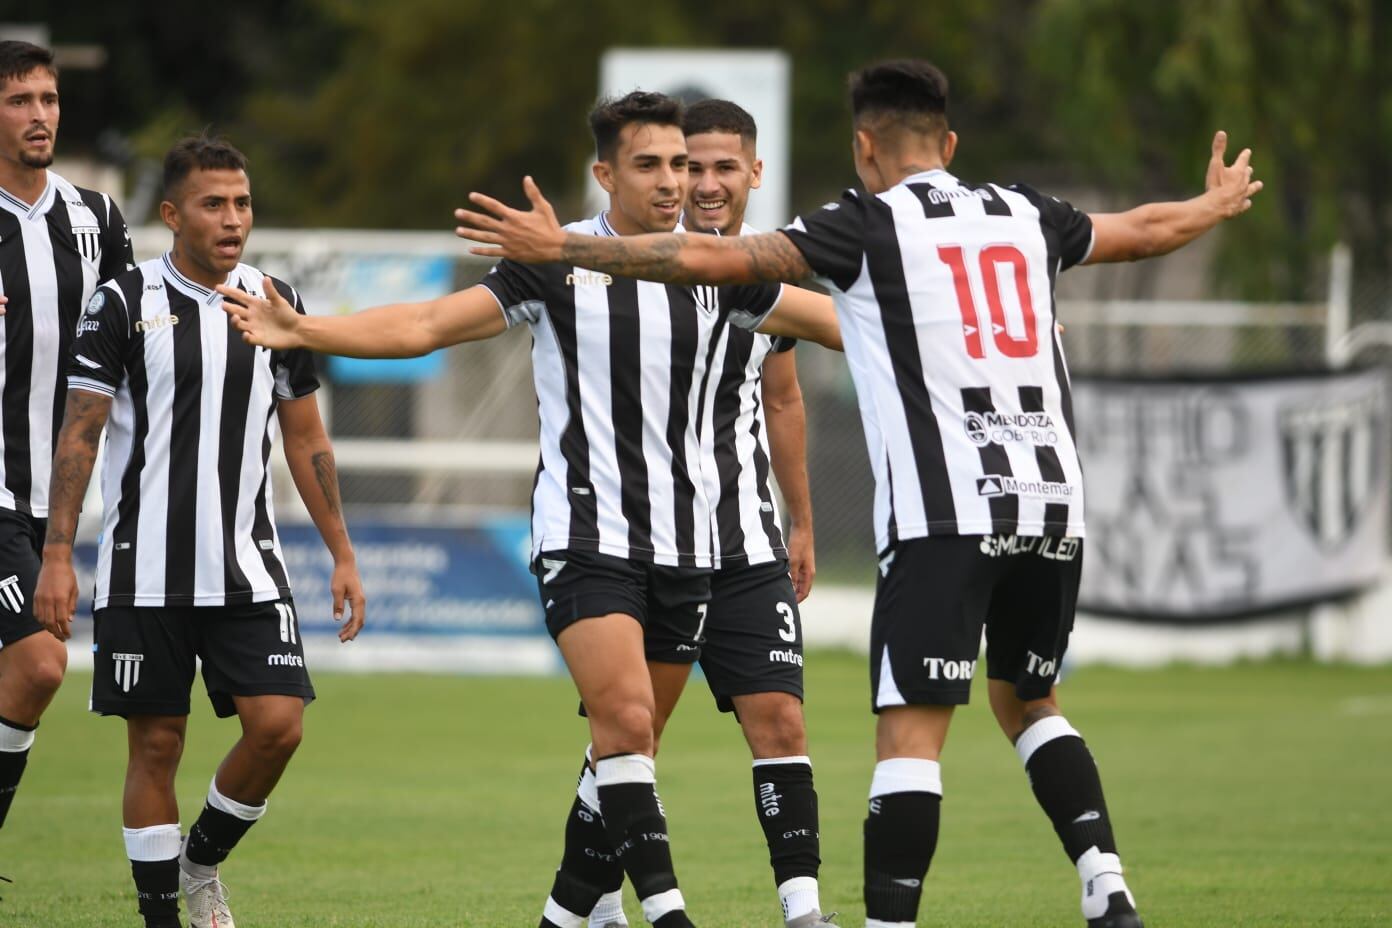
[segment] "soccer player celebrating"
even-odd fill
[[[701,467],[713,515],[714,571],[700,664],[720,710],[735,713],[753,756],[754,811],[766,838],[785,922],[794,928],[822,923],[817,880],[819,865],[818,812],[801,703],[803,691],[802,633],[797,604],[808,595],[815,574],[811,506],[805,462],[805,422],[792,339],[772,337],[725,324],[717,332],[704,414]],[[687,107],[684,118],[690,181],[683,221],[687,230],[725,235],[754,233],[743,221],[751,190],[759,186],[763,166],[756,153],[757,127],[751,115],[730,100],[704,100]],[[624,926],[621,891],[606,894],[589,917],[592,928]],[[771,469],[791,515],[785,546],[776,501],[767,481]]]
[[[309,352],[260,350],[242,341],[221,310],[220,284],[258,295],[270,289],[304,312],[295,290],[239,262],[253,221],[245,157],[224,140],[199,137],[179,141],[164,158],[162,218],[173,234],[173,249],[102,285],[85,308],[69,367],[69,394],[55,459],[50,523],[36,595],[36,614],[59,638],[67,638],[78,592],[70,558],[74,531],[103,426],[109,427],[101,486],[105,503],[96,582],[93,711],[127,719],[129,755],[123,802],[124,838],[146,928],[178,928],[181,885],[193,928],[233,928],[218,867],[267,808],[267,800],[300,741],[304,706],[314,698],[275,524],[267,462],[278,425],[295,485],[335,562],[331,583],[335,619],[342,620],[345,600],[352,612],[338,634],[342,642],[355,638],[365,619],[365,600],[341,510],[332,450],[313,395],[318,386]],[[196,657],[217,715],[239,717],[242,733],[213,778],[204,808],[183,840],[173,782],[184,743]]]
[[[1249,150],[1225,164],[1226,135],[1215,136],[1203,195],[1181,202],[1148,204],[1123,213],[1089,215],[1027,187],[964,183],[947,171],[958,142],[947,123],[947,78],[922,60],[873,65],[851,76],[854,162],[868,196],[853,191],[777,233],[743,237],[663,236],[602,240],[565,233],[531,179],[524,182],[534,210],[519,211],[478,193],[470,198],[488,212],[458,210],[464,233],[489,244],[473,251],[520,261],[562,261],[601,271],[697,285],[815,277],[831,288],[860,405],[876,483],[875,520],[881,568],[871,631],[872,704],[877,714],[877,760],[865,828],[865,895],[868,928],[912,926],[937,837],[942,788],[938,761],[955,705],[966,703],[985,627],[990,703],[1026,769],[1032,789],[1081,878],[1083,915],[1092,928],[1136,928],[1141,924],[1125,880],[1096,765],[1081,737],[1060,712],[1054,684],[1073,621],[1083,545],[1082,489],[1063,352],[1054,328],[1054,277],[1077,264],[1131,260],[1171,252],[1246,209],[1262,184],[1252,180]],[[808,319],[782,320],[778,306],[763,319],[732,318],[774,335],[808,327]]]
[[[779,304],[791,318],[817,317],[817,337],[835,341],[834,320],[817,311],[818,296],[769,285],[701,290],[587,272],[562,262],[536,268],[502,261],[480,285],[430,301],[381,307],[342,317],[301,317],[276,293],[254,298],[224,286],[225,308],[252,343],[276,349],[301,348],[357,357],[409,357],[527,325],[533,337],[533,369],[540,423],[540,461],[533,494],[532,557],[547,623],[574,680],[588,717],[592,748],[566,828],[566,849],[541,925],[579,928],[604,892],[617,888],[626,872],[650,922],[666,928],[690,925],[672,865],[666,822],[655,788],[655,721],[668,716],[699,652],[710,593],[711,550],[709,506],[699,468],[702,385],[716,323],[735,315],[760,316]],[[609,195],[608,210],[569,227],[578,235],[609,238],[674,229],[688,186],[680,103],[659,94],[637,92],[598,105],[590,115],[598,159],[592,172]]]
[[[0,491],[0,827],[4,822],[22,776],[40,718],[61,683],[66,665],[66,647],[37,621],[32,608],[49,509],[50,467],[57,426],[66,395],[65,362],[83,308],[99,283],[132,266],[131,247],[122,215],[107,195],[74,186],[50,170],[61,112],[52,52],[22,41],[0,41],[0,304],[7,304],[0,325],[0,405],[3,409],[0,448],[3,487]]]

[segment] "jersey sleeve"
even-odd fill
[[[1010,189],[1026,197],[1039,210],[1041,223],[1051,251],[1059,256],[1061,270],[1065,270],[1084,262],[1091,252],[1093,245],[1093,225],[1089,216],[1066,201],[1042,193],[1024,184],[1011,185]]]
[[[110,283],[97,288],[80,317],[67,368],[68,388],[114,396],[125,376],[125,363],[131,341],[130,317],[119,289]]]
[[[786,336],[773,336],[770,349],[770,353],[784,353],[792,350],[796,347],[797,339]]]
[[[809,266],[818,277],[842,292],[848,291],[860,275],[864,259],[864,203],[854,191],[847,190],[840,199],[804,216],[800,216],[781,230],[802,253]]]
[[[754,331],[777,306],[782,296],[784,285],[780,283],[761,283],[748,285],[732,285],[719,288],[720,305],[726,310],[729,321],[735,326]]]
[[[99,272],[102,280],[109,280],[135,266],[131,237],[126,223],[114,200],[106,197],[107,212],[102,241],[102,258]]]
[[[321,387],[315,371],[313,353],[305,349],[292,349],[287,351],[278,351],[273,354],[272,366],[275,376],[275,394],[279,400],[299,399],[313,393]],[[272,277],[272,283],[280,293],[294,308],[297,313],[305,316],[306,310],[297,290],[284,282]]]
[[[535,267],[504,259],[494,266],[479,284],[485,288],[495,297],[509,329],[521,323],[536,324],[545,308],[545,284],[542,275]]]

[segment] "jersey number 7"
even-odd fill
[[[1027,358],[1035,356],[1039,351],[1038,334],[1030,290],[1027,258],[1017,247],[1006,244],[995,244],[981,249],[978,262],[981,280],[987,300],[994,343],[1001,354],[1011,358]],[[978,310],[974,301],[963,247],[958,245],[938,246],[938,257],[952,272],[968,355],[974,359],[985,359],[985,353]],[[1013,269],[1015,292],[1023,325],[1023,336],[1012,335],[1007,325],[1006,310],[1003,302],[1000,276],[1003,265]]]

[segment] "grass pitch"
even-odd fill
[[[1150,926],[1392,926],[1392,670],[1284,664],[1158,671],[1078,670],[1064,687],[1064,708],[1099,760],[1131,885]],[[568,680],[320,674],[303,746],[264,817],[222,870],[241,927],[535,926],[559,855],[561,831],[586,734]],[[45,720],[20,793],[0,841],[0,872],[16,881],[0,887],[0,927],[110,928],[140,925],[121,840],[119,802],[124,763],[124,725],[85,714],[90,676],[72,675]],[[1079,927],[1076,878],[979,692],[975,703],[960,713],[944,757],[944,822],[918,925]],[[732,719],[716,713],[702,681],[695,679],[667,734],[658,767],[681,883],[695,921],[704,928],[781,925],[761,833],[754,818],[747,751]],[[822,812],[823,900],[845,926],[860,926],[860,831],[873,756],[864,659],[840,653],[814,653],[808,658],[810,734]],[[214,720],[204,702],[195,711],[179,784],[185,828],[197,813],[215,764],[235,736],[235,723]],[[641,922],[630,894],[629,918]]]

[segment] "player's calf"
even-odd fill
[[[686,928],[691,924],[685,913],[685,904],[674,873],[665,816],[655,788],[655,766],[651,757],[635,754],[599,758],[594,768],[605,828],[618,857],[639,899],[646,919],[659,928]]]
[[[66,647],[47,633],[37,632],[2,647],[0,666],[0,828],[4,824],[26,767],[40,717],[61,685],[66,665]]]
[[[899,928],[912,925],[916,917],[924,880],[936,848],[942,792],[939,762],[919,758],[897,757],[878,761],[870,790],[869,812],[864,827],[864,899],[866,907],[866,928]]]
[[[563,856],[547,900],[540,928],[581,928],[587,914],[592,916],[600,899],[607,894],[622,889],[623,869],[606,831],[600,812],[599,793],[588,748],[574,799],[567,818]],[[619,916],[622,921],[622,908],[620,903]]]
[[[1095,761],[1079,733],[1060,715],[1048,715],[1029,724],[1014,743],[1024,765],[1037,801],[1050,820],[1070,860],[1075,864],[1082,884],[1082,913],[1092,928],[1139,928],[1140,922],[1135,916],[1134,900],[1126,884]]]

